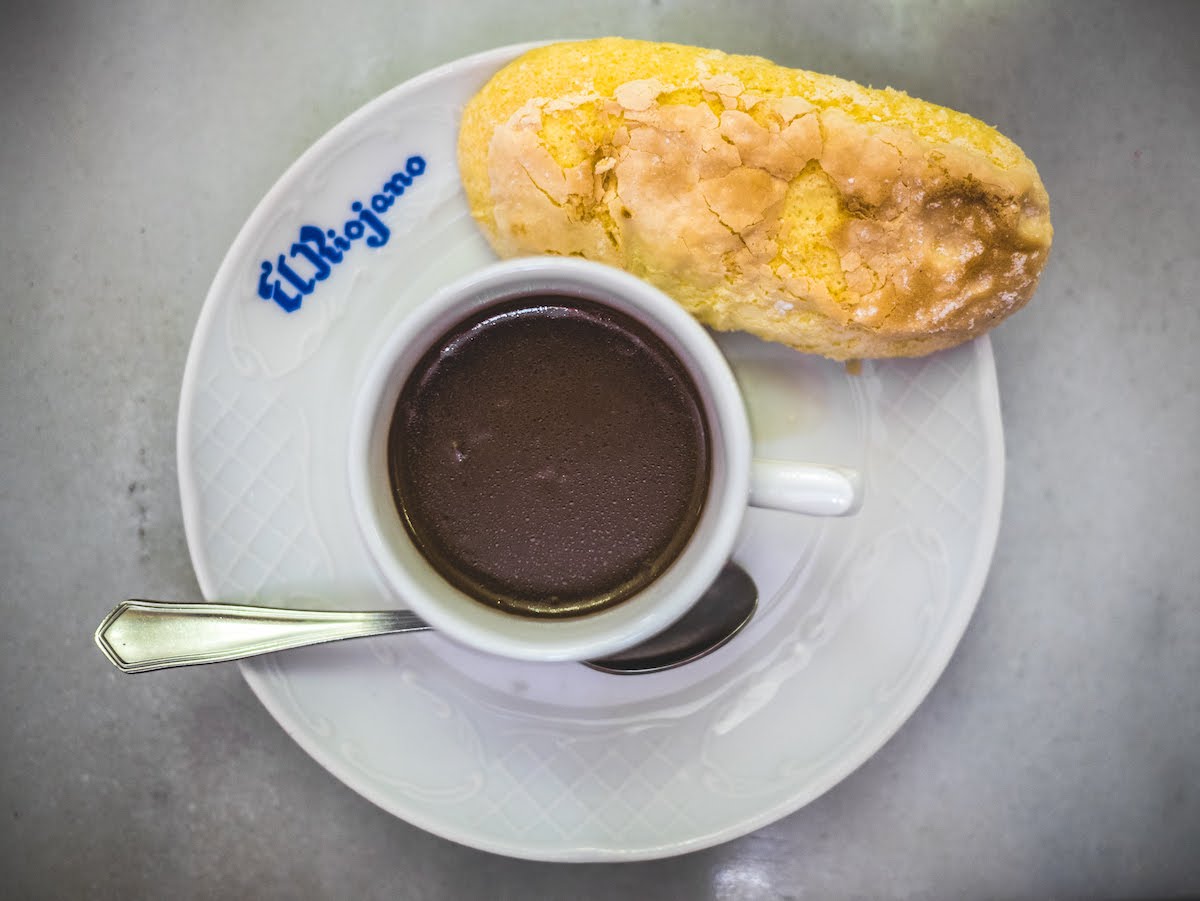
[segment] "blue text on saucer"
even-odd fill
[[[263,260],[256,291],[261,299],[273,301],[287,313],[299,310],[304,297],[313,293],[318,282],[326,280],[335,266],[343,261],[358,240],[362,238],[369,247],[383,247],[389,240],[390,232],[381,217],[428,167],[423,156],[413,155],[406,160],[403,170],[395,172],[366,205],[356,199],[349,207],[357,215],[343,224],[340,232],[309,224],[304,225],[299,229],[298,240],[291,245],[287,255],[280,253],[274,263]]]

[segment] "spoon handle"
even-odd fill
[[[112,663],[124,672],[134,673],[187,665],[228,661],[296,647],[342,639],[401,632],[422,631],[431,628],[415,614],[402,610],[364,612],[312,611],[226,604],[182,603],[130,599],[117,605],[95,632],[96,643]]]

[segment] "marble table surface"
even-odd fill
[[[0,869],[7,898],[626,898],[1143,897],[1200,894],[1200,304],[1200,5],[1074,3],[814,3],[659,0],[364,3],[114,3],[10,4],[0,23],[0,725]],[[993,566],[975,617],[945,674],[906,726],[862,768],[807,807],[749,836],[680,858],[633,864],[551,865],[506,859],[450,843],[393,818],[333,779],[284,734],[230,665],[123,678],[99,656],[90,634],[111,604],[126,596],[196,598],[176,481],[175,428],[184,358],[209,282],[241,223],[287,165],[322,133],[374,95],[429,67],[487,47],[533,39],[614,33],[714,46],[908,91],[998,124],[1037,162],[1053,201],[1056,244],[1035,302],[993,333],[1008,453],[1005,509]]]

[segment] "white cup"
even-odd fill
[[[353,509],[364,540],[377,567],[400,601],[439,631],[467,645],[502,656],[539,661],[582,660],[604,656],[635,645],[666,628],[700,598],[730,557],[748,504],[822,516],[855,513],[862,499],[858,474],[838,467],[754,459],[745,404],[729,365],[706,330],[681,307],[652,285],[615,268],[571,258],[537,257],[492,264],[444,288],[406,317],[373,361],[355,401],[350,432],[349,474]],[[387,447],[391,418],[403,386],[432,343],[462,321],[496,303],[535,295],[559,295],[603,303],[638,320],[660,337],[689,371],[701,399],[711,439],[710,483],[703,511],[690,539],[676,559],[655,581],[616,605],[571,619],[538,618],[505,612],[471,598],[438,573],[410,538],[396,507],[388,474]]]

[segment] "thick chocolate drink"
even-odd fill
[[[494,306],[441,336],[414,370],[397,403],[389,439],[390,476],[397,506],[411,536],[434,567],[452,583],[476,599],[514,613],[540,617],[573,617],[619,603],[658,577],[682,550],[699,520],[709,481],[710,443],[700,398],[683,365],[662,341],[634,319],[600,305],[567,297],[532,296]]]

